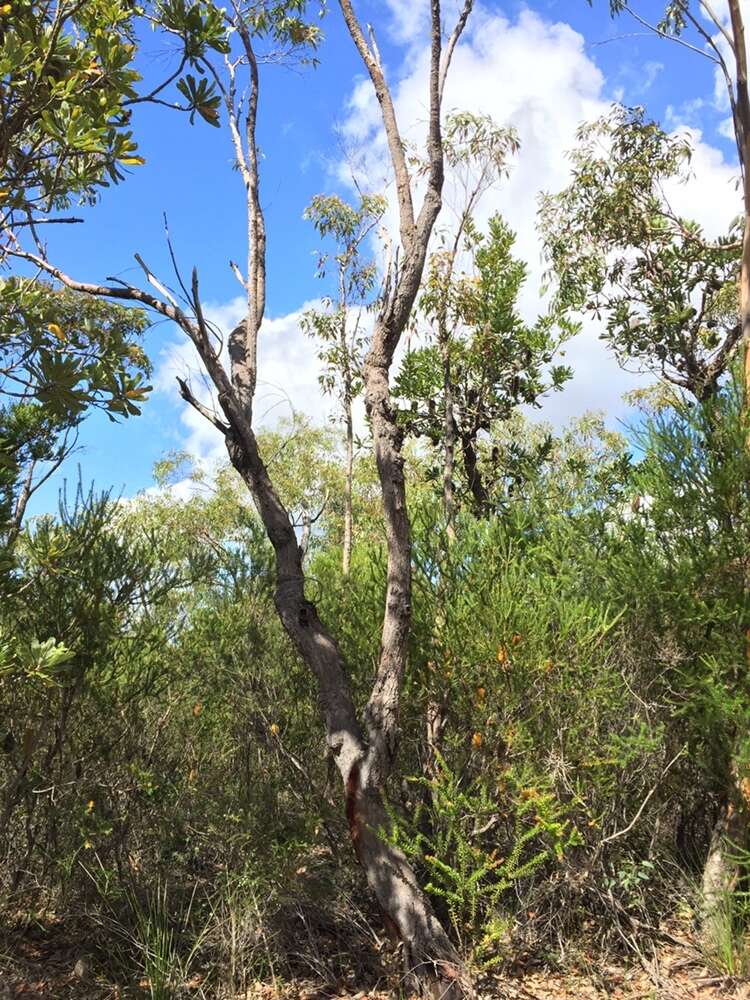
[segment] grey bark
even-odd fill
[[[349,0],[339,0],[344,20],[371,78],[380,105],[398,193],[402,262],[381,304],[364,367],[364,390],[382,495],[388,548],[387,582],[379,658],[372,690],[360,725],[350,689],[347,668],[337,644],[320,619],[315,604],[306,597],[302,555],[290,516],[279,498],[261,456],[253,428],[253,404],[257,378],[257,343],[265,302],[265,230],[260,199],[255,132],[260,78],[250,35],[235,7],[238,32],[251,78],[244,120],[235,93],[236,63],[227,63],[228,83],[211,70],[224,99],[237,161],[248,199],[248,275],[241,279],[248,295],[248,313],[229,338],[230,370],[228,374],[203,316],[196,272],[192,281],[192,315],[188,315],[138,257],[138,261],[158,296],[134,286],[88,284],[76,281],[36,255],[19,253],[71,288],[94,295],[138,302],[178,324],[195,346],[217,393],[219,413],[197,400],[186,381],[178,379],[182,396],[224,435],[230,461],[248,487],[275,553],[276,573],[274,600],[281,622],[303,661],[316,678],[327,743],[342,779],[352,842],[369,884],[385,916],[401,938],[406,968],[424,992],[447,999],[471,994],[455,950],[422,891],[405,857],[379,835],[389,822],[382,798],[397,749],[400,699],[411,619],[411,539],[406,503],[401,434],[390,402],[390,368],[421,282],[429,240],[441,206],[443,159],[440,120],[441,93],[450,57],[474,2],[467,0],[444,54],[442,50],[440,0],[431,0],[431,64],[430,68],[427,189],[419,213],[415,219],[410,177],[392,101],[377,50],[369,47]]]

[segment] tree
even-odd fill
[[[711,62],[724,84],[731,112],[731,118],[742,182],[742,236],[739,275],[739,323],[744,354],[745,406],[750,411],[750,92],[748,88],[748,58],[742,0],[727,0],[726,11],[728,16],[716,12],[709,0],[672,0],[666,6],[662,20],[654,26],[632,10],[624,0],[609,0],[613,16],[625,11],[646,27],[665,38],[687,47]],[[705,926],[710,937],[720,898],[736,882],[737,866],[727,856],[728,841],[746,842],[748,834],[748,805],[742,790],[742,776],[737,772],[736,761],[728,766],[726,799],[720,814],[704,871],[704,894],[707,904]],[[744,585],[747,590],[750,584],[746,578]]]
[[[142,164],[130,125],[132,105],[146,102],[164,104],[216,124],[219,98],[211,81],[195,79],[185,68],[195,67],[206,50],[223,51],[225,44],[222,18],[214,5],[173,0],[165,4],[137,7],[124,0],[101,0],[83,4],[70,0],[9,5],[0,16],[0,173],[4,181],[0,196],[0,255],[13,245],[19,233],[30,233],[38,245],[41,226],[78,220],[60,216],[58,211],[69,209],[74,202],[93,203],[102,188],[123,180],[125,168]],[[178,68],[139,94],[136,84],[142,79],[133,66],[138,29],[158,20],[178,55]],[[164,100],[172,83],[179,92],[182,101]]]
[[[542,199],[540,216],[547,254],[557,286],[559,305],[606,320],[604,337],[623,366],[635,360],[702,401],[715,394],[742,337],[736,302],[740,246],[734,231],[712,243],[697,224],[675,214],[664,191],[666,183],[684,181],[691,155],[689,140],[667,134],[638,108],[615,107],[608,115],[581,127],[572,157],[572,180],[562,192]]]
[[[353,400],[361,393],[363,356],[366,343],[366,333],[362,328],[363,315],[375,286],[376,270],[374,262],[359,259],[362,244],[381,220],[388,204],[382,196],[361,195],[357,208],[347,204],[336,195],[326,196],[319,195],[314,198],[305,214],[313,223],[321,238],[332,237],[336,246],[334,257],[337,275],[337,298],[324,301],[325,310],[308,310],[303,318],[303,328],[321,342],[319,357],[326,367],[320,379],[323,390],[339,394],[345,422],[345,472],[342,565],[345,577],[349,574],[353,541],[353,520],[352,505],[354,445]],[[324,278],[329,258],[327,254],[320,253],[318,260],[318,275]]]
[[[74,290],[97,296],[139,303],[176,323],[194,344],[218,395],[219,414],[198,400],[186,382],[180,383],[183,396],[224,435],[230,460],[251,491],[276,556],[276,607],[284,627],[317,682],[328,747],[341,774],[352,841],[373,893],[402,940],[407,968],[424,986],[444,997],[463,993],[456,951],[433,913],[404,854],[379,833],[389,823],[382,796],[397,753],[400,697],[406,667],[411,611],[410,529],[406,503],[401,430],[391,401],[390,370],[419,289],[433,227],[441,209],[444,172],[441,111],[445,79],[454,49],[471,13],[472,0],[466,0],[447,43],[443,45],[440,1],[431,0],[428,149],[422,206],[415,212],[412,179],[384,69],[375,41],[368,42],[349,0],[339,0],[343,20],[371,79],[380,107],[395,180],[401,246],[398,267],[388,274],[363,369],[365,404],[372,428],[386,527],[388,566],[380,649],[373,686],[361,720],[356,710],[342,654],[305,591],[305,575],[296,533],[263,461],[252,422],[257,375],[257,342],[265,304],[265,227],[260,198],[256,127],[261,78],[256,47],[264,38],[292,53],[317,41],[317,30],[305,22],[302,0],[253,7],[246,17],[237,7],[225,14],[227,31],[236,39],[240,55],[220,70],[206,53],[200,60],[222,95],[239,172],[245,186],[249,245],[247,273],[241,277],[247,293],[247,316],[229,335],[230,372],[223,367],[217,343],[202,311],[197,272],[184,290],[185,309],[144,266],[158,294],[129,286],[87,284],[73,279],[36,253],[13,251]],[[248,76],[247,101],[238,95],[237,76],[240,70]]]
[[[4,320],[0,343],[0,537],[9,550],[19,533],[29,499],[63,461],[75,443],[76,429],[85,414],[92,409],[104,410],[113,420],[138,414],[150,388],[146,381],[151,366],[139,342],[148,322],[144,311],[93,300],[38,280],[15,278],[0,281],[0,314]]]
[[[467,248],[472,252],[475,273],[455,273],[452,251],[445,256],[434,254],[420,305],[423,315],[437,327],[436,343],[408,353],[396,382],[396,394],[411,404],[401,412],[401,420],[410,433],[422,436],[443,449],[443,494],[447,525],[453,524],[453,448],[456,441],[462,457],[465,484],[475,513],[484,517],[491,509],[490,489],[481,472],[479,457],[480,436],[490,431],[494,423],[507,420],[520,405],[539,405],[539,398],[550,389],[559,389],[570,376],[568,367],[551,364],[561,344],[575,332],[575,326],[554,312],[541,317],[533,324],[524,323],[517,310],[518,295],[526,278],[526,266],[511,255],[515,236],[499,216],[491,217],[486,238],[468,221],[463,226]]]
[[[660,36],[687,47],[713,63],[724,84],[730,107],[732,124],[742,178],[743,226],[740,278],[740,320],[743,342],[746,349],[750,340],[750,209],[750,102],[748,87],[748,61],[742,0],[727,0],[727,17],[722,18],[714,9],[709,0],[671,0],[666,5],[663,18],[656,24],[651,24],[639,14],[633,11],[625,0],[610,0],[610,9],[613,15],[626,12],[640,23]],[[750,373],[750,359],[746,350],[746,368]]]
[[[454,269],[458,266],[462,248],[470,254],[476,247],[476,234],[473,224],[473,214],[492,185],[507,172],[509,157],[518,151],[518,138],[514,129],[498,126],[491,117],[464,112],[450,114],[446,121],[444,141],[445,156],[460,202],[454,212],[456,219],[454,227],[439,231],[441,248],[431,255],[428,266],[428,287],[419,304],[431,327],[440,356],[442,368],[443,462],[443,505],[449,539],[455,539],[454,514],[454,475],[456,440],[454,389],[451,368],[452,341],[455,335]]]

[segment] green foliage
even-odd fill
[[[68,208],[76,202],[94,202],[101,188],[123,180],[123,168],[144,164],[129,124],[133,104],[156,101],[216,124],[220,99],[214,82],[182,72],[190,66],[203,74],[203,63],[211,52],[229,52],[227,23],[223,14],[210,0],[171,0],[140,6],[113,0],[98,0],[82,5],[70,2],[9,4],[4,14],[0,51],[0,77],[5,95],[0,126],[0,169],[2,179],[0,231],[23,231],[32,221],[43,224],[47,213]],[[134,69],[139,31],[146,24],[161,29],[169,38],[179,65],[166,78],[139,90],[140,74]],[[172,83],[187,103],[182,105],[164,99]]]
[[[0,281],[0,315],[3,329],[0,339],[0,388],[7,399],[27,401],[34,400],[43,405],[46,420],[56,419],[63,423],[74,423],[87,408],[96,407],[104,410],[113,418],[140,414],[138,403],[146,398],[151,387],[144,381],[150,372],[150,365],[139,343],[148,322],[142,310],[123,307],[54,288],[43,282],[17,278]]]
[[[100,0],[92,4],[11,3],[2,16],[3,28],[0,40],[0,75],[4,97],[0,129],[0,172],[3,177],[1,229],[25,226],[29,215],[67,208],[75,200],[93,201],[99,188],[122,179],[121,164],[141,162],[135,154],[137,146],[127,125],[126,101],[135,97],[135,85],[140,77],[132,66],[135,53],[133,7],[118,0]]]
[[[363,322],[375,285],[377,275],[374,262],[361,256],[362,245],[381,220],[387,206],[383,196],[361,195],[358,207],[351,206],[335,195],[327,196],[319,195],[314,197],[305,214],[323,240],[331,240],[335,248],[333,254],[321,251],[318,255],[318,277],[325,278],[329,267],[334,266],[337,286],[337,296],[323,298],[323,310],[306,310],[302,321],[303,331],[319,341],[318,356],[325,366],[319,380],[326,393],[337,393],[346,407],[359,395],[362,387],[362,364],[367,338]]]
[[[452,419],[464,459],[464,478],[469,486],[474,478],[470,456],[476,449],[479,435],[490,430],[494,423],[508,420],[515,409],[522,405],[539,406],[541,398],[551,390],[560,390],[571,374],[569,367],[552,363],[560,348],[578,329],[556,313],[546,314],[530,325],[523,321],[518,310],[518,298],[527,274],[526,266],[511,254],[516,237],[498,215],[490,219],[488,235],[482,235],[468,222],[465,228],[467,249],[473,254],[473,273],[454,274],[453,254],[436,253],[432,257],[424,291],[420,300],[420,310],[435,332],[432,343],[406,354],[394,386],[395,395],[404,402],[399,416],[407,432],[427,438],[434,447],[444,441],[446,379],[452,395]],[[451,331],[448,340],[440,331]]]
[[[712,244],[696,223],[675,215],[664,193],[666,183],[684,180],[692,151],[686,137],[671,136],[646,118],[642,108],[615,107],[608,115],[579,129],[579,144],[572,154],[573,179],[561,193],[541,199],[541,224],[560,306],[605,319],[605,338],[622,364],[637,361],[703,400],[715,392],[740,339],[736,285],[738,278],[741,240],[736,228]]]
[[[497,790],[489,788],[483,776],[464,782],[437,753],[434,778],[411,777],[419,799],[409,825],[405,826],[397,817],[391,835],[392,839],[425,873],[424,889],[444,905],[457,938],[467,947],[471,941],[479,944],[475,958],[491,965],[490,945],[497,944],[486,931],[496,924],[508,905],[507,894],[510,890],[521,891],[523,880],[532,878],[542,867],[562,860],[565,850],[581,841],[565,816],[566,809],[553,792],[519,786],[511,772],[504,776]],[[496,828],[500,821],[506,828],[499,837]]]

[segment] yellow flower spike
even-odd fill
[[[61,327],[56,323],[49,323],[47,328],[57,339],[61,341],[65,341],[65,335]]]
[[[196,702],[193,708],[193,714],[196,718],[200,716],[202,712],[203,707],[201,702]]]
[[[0,15],[6,16],[11,13],[12,9],[12,5],[7,3],[0,6]]]
[[[270,725],[270,731],[273,736],[278,736],[280,730],[278,724],[274,723]]]
[[[478,702],[484,702],[486,695],[486,689],[483,687],[478,687],[476,694]]]
[[[94,800],[91,800],[87,803],[86,812],[88,814],[92,813],[95,807],[95,803]]]
[[[508,661],[508,654],[506,648],[503,646],[499,646],[497,652],[497,662],[502,665],[505,665]]]
[[[483,743],[483,737],[481,733],[477,731],[473,734],[472,739],[472,746],[476,749],[480,749]]]

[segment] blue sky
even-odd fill
[[[541,270],[534,226],[535,197],[540,187],[565,183],[565,152],[581,119],[603,111],[610,100],[642,105],[670,127],[690,127],[700,147],[694,184],[684,192],[685,214],[695,214],[708,228],[725,226],[737,196],[730,183],[734,170],[734,148],[721,131],[728,112],[714,98],[713,67],[697,55],[650,35],[627,17],[611,22],[605,0],[544,0],[523,4],[488,0],[480,8],[455,63],[445,105],[486,111],[517,126],[523,143],[509,183],[486,208],[503,210],[519,233],[519,246],[535,274]],[[363,182],[377,189],[385,179],[371,96],[352,43],[344,31],[336,4],[331,2],[318,68],[263,67],[259,138],[263,154],[262,193],[268,229],[268,314],[273,320],[261,344],[261,367],[267,357],[270,383],[289,385],[299,407],[321,420],[331,405],[315,400],[315,354],[299,333],[299,308],[327,291],[315,277],[315,236],[302,214],[314,193],[346,190],[343,147],[353,148],[360,158]],[[105,192],[99,206],[84,211],[85,225],[55,229],[48,257],[78,279],[101,281],[110,275],[139,280],[132,253],[139,252],[158,275],[171,280],[161,217],[167,213],[173,243],[186,274],[197,265],[204,298],[217,318],[230,324],[239,318],[237,297],[241,290],[228,267],[228,259],[245,260],[244,201],[239,175],[233,170],[227,132],[156,107],[139,109],[132,119],[146,166],[133,170],[125,184]],[[62,478],[75,479],[78,462],[84,481],[131,495],[150,485],[152,465],[168,450],[188,446],[211,458],[220,452],[206,429],[198,428],[171,388],[175,367],[188,357],[176,331],[163,322],[149,332],[146,345],[155,367],[157,389],[139,417],[118,425],[93,414],[81,428],[81,451],[35,498],[31,513],[55,508]],[[407,132],[412,124],[418,135],[425,38],[419,21],[424,0],[359,3],[361,19],[373,21]],[[562,399],[555,399],[543,414],[558,423],[590,407],[605,407],[614,421],[623,415],[619,393],[630,384],[604,355],[590,330],[568,359],[580,373]],[[144,39],[140,69],[148,79],[171,65],[162,41],[150,35]],[[658,19],[660,3],[647,2],[634,5],[646,18]],[[526,308],[534,310],[537,283],[531,280]]]

